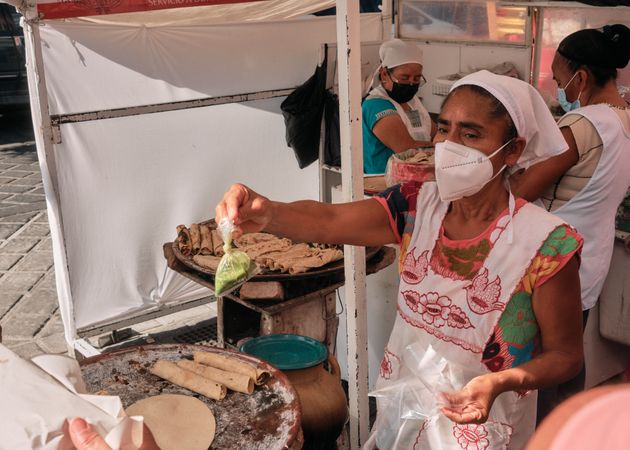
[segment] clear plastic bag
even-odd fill
[[[460,391],[468,381],[478,375],[478,371],[467,366],[449,361],[442,356],[439,348],[414,343],[405,347],[400,363],[400,368],[395,380],[382,382],[369,395],[377,399],[378,415],[364,449],[387,449],[398,450],[414,448],[428,448],[439,450],[461,450],[460,443],[454,433],[469,433],[468,427],[472,427],[495,445],[491,448],[503,448],[510,440],[511,428],[499,422],[489,421],[482,425],[459,426],[452,422],[442,414],[441,409],[449,404],[444,395]]]
[[[251,258],[245,253],[232,247],[232,235],[234,228],[233,222],[226,218],[223,218],[218,225],[218,230],[224,242],[224,253],[218,265],[215,275],[215,295],[218,296],[228,294],[241,286],[246,281],[259,272],[259,268]]]
[[[411,149],[398,153],[393,154],[388,160],[385,173],[385,180],[388,187],[398,184],[410,181],[417,181],[421,182],[428,181],[435,181],[435,174],[434,151],[434,147],[425,147],[417,149]]]
[[[450,372],[455,369],[430,346],[422,348],[416,344],[412,344],[406,347],[402,360],[401,375],[396,381],[388,382],[368,394],[378,399],[387,399],[392,415],[404,419],[425,419],[440,412],[441,408],[446,405],[443,393],[454,393],[463,386],[454,386],[450,379],[454,378]]]

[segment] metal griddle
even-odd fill
[[[252,277],[250,281],[289,281],[330,276],[343,275],[344,269],[344,260],[342,259],[330,263],[318,268],[311,269],[303,273],[296,274],[282,273],[275,271],[264,269],[258,274]],[[194,271],[214,278],[215,273],[210,269],[200,266],[193,261],[192,255],[183,255],[179,249],[177,238],[171,243],[166,244],[171,246],[172,254],[181,264]],[[381,247],[366,247],[366,260],[369,260],[378,253]],[[214,220],[200,222],[200,225],[207,225],[214,229],[217,226]]]
[[[84,359],[80,364],[88,392],[119,396],[125,408],[139,400],[161,394],[177,394],[193,396],[204,402],[212,410],[216,420],[216,434],[210,449],[238,449],[263,450],[300,448],[302,444],[301,429],[301,414],[297,394],[284,374],[267,363],[252,356],[207,346],[180,344],[162,344],[133,347]],[[230,391],[223,400],[217,401],[172,384],[152,374],[148,370],[156,360],[161,359],[177,361],[185,358],[192,359],[193,351],[204,351],[222,354],[253,365],[259,365],[271,373],[271,377],[263,386],[257,386],[253,394],[249,395]]]

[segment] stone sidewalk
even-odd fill
[[[54,277],[52,249],[41,176],[34,143],[21,143],[0,144],[0,321],[4,344],[23,357],[30,357],[42,353],[65,353],[67,349],[63,336],[63,328],[59,317]]]

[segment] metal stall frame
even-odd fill
[[[361,83],[353,80],[361,80],[361,60],[359,6],[359,0],[337,0],[337,47],[340,119],[341,168],[343,201],[348,202],[363,199],[363,162],[362,139]],[[365,247],[344,246],[345,292],[347,313],[349,405],[350,411],[350,443],[352,449],[358,449],[367,439],[369,431],[367,320]]]
[[[344,200],[349,201],[362,199],[363,189],[361,117],[361,83],[354,80],[360,80],[360,17],[358,0],[337,0],[337,34],[340,81],[340,126],[342,165],[342,181]],[[350,420],[350,443],[352,449],[358,449],[366,441],[369,432],[368,385],[367,328],[365,278],[365,247],[345,246],[346,297],[349,311],[347,321],[348,333]],[[31,98],[31,107],[36,123],[41,124],[35,135],[40,163],[47,168],[55,168],[53,144],[60,141],[59,125],[64,123],[204,106],[214,103],[217,99],[199,103],[148,105],[139,108],[114,111],[94,111],[87,114],[52,117],[49,111],[39,18],[36,4],[31,0],[19,3],[18,8],[23,15],[27,49],[32,59],[27,65],[30,92],[35,93]],[[97,325],[80,331],[86,335],[91,335],[137,322],[139,318],[153,317],[200,304],[208,299],[201,299],[175,307],[154,308],[108,324]],[[50,221],[60,226],[50,227],[56,230],[64,229],[59,207],[59,192],[53,178],[46,177],[43,181],[47,194],[47,207]],[[68,272],[60,269],[56,274],[57,291],[60,297],[70,298],[70,282]],[[244,101],[251,97],[285,95],[285,90],[270,92],[252,93],[223,100],[227,101]],[[86,352],[95,351],[82,340],[66,336],[66,340],[72,342],[68,350],[72,356],[79,347]],[[62,308],[61,313],[72,330],[76,330],[71,302],[66,302],[67,308]],[[383,28],[387,30],[391,16],[390,1],[384,0],[383,5]],[[56,256],[54,263],[58,267],[67,267],[67,255],[63,253]],[[63,244],[64,238],[61,234],[55,238]]]

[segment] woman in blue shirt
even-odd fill
[[[381,62],[378,72],[380,84],[372,90],[362,105],[363,127],[364,170],[365,174],[384,173],[387,161],[392,154],[415,148],[432,145],[431,141],[436,129],[427,111],[416,95],[419,87],[426,82],[422,74],[422,51],[417,45],[397,39],[393,39],[382,44],[379,51]]]

